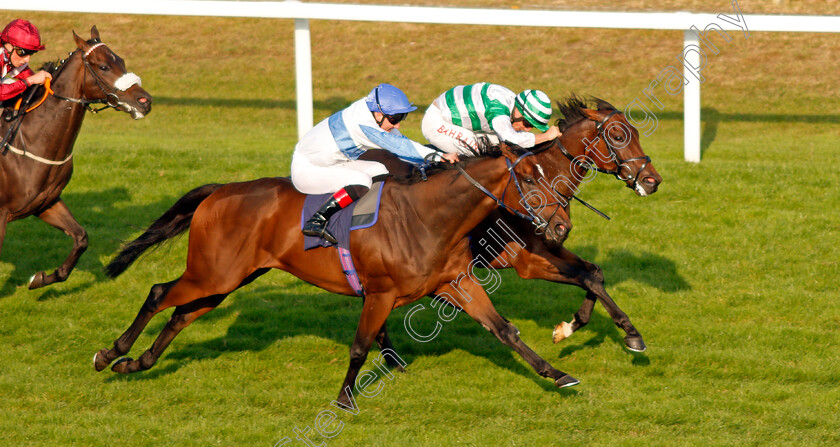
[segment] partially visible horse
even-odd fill
[[[33,289],[66,280],[88,244],[86,231],[80,226],[59,196],[70,180],[73,169],[72,150],[87,110],[91,110],[91,104],[100,104],[130,113],[134,119],[143,118],[151,110],[151,96],[141,87],[137,75],[127,72],[123,59],[101,42],[99,33],[95,26],[91,28],[91,39],[86,41],[73,33],[77,48],[62,62],[44,67],[52,74],[52,93],[46,87],[36,86],[24,93],[23,98],[44,97],[42,105],[28,111],[29,103],[24,102],[20,111],[7,110],[12,115],[0,125],[0,136],[4,138],[0,154],[0,250],[8,222],[34,215],[73,238],[74,243],[71,253],[56,271],[48,275],[41,270],[30,278],[29,288]]]
[[[574,385],[579,381],[553,367],[522,342],[517,329],[498,314],[479,282],[462,279],[470,270],[471,253],[466,234],[498,206],[508,207],[538,222],[549,240],[563,241],[570,222],[559,207],[530,208],[522,197],[533,193],[550,194],[544,183],[558,167],[558,154],[550,152],[516,154],[503,147],[502,154],[466,160],[458,171],[448,170],[429,176],[427,181],[406,185],[392,180],[385,183],[377,225],[352,232],[350,247],[365,293],[359,324],[350,352],[350,363],[338,400],[349,405],[348,389],[353,386],[370,348],[392,310],[431,294],[446,296],[507,345],[513,348],[542,376],[551,378],[559,388]],[[345,277],[335,249],[320,247],[305,251],[300,226],[304,195],[296,191],[288,178],[270,178],[241,183],[204,185],[186,194],[105,267],[112,278],[125,270],[142,252],[190,228],[186,271],[177,279],[154,286],[130,328],[108,349],[101,349],[93,358],[97,371],[127,353],[151,318],[165,308],[177,307],[153,345],[136,360],[125,357],[113,366],[114,372],[127,373],[150,369],[175,336],[194,320],[219,305],[228,294],[276,267],[331,292],[355,296]]]

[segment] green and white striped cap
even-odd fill
[[[525,90],[516,96],[515,104],[517,108],[527,121],[542,132],[548,131],[548,124],[552,114],[552,110],[549,97],[543,92],[538,90]]]

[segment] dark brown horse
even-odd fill
[[[70,180],[73,169],[72,150],[87,110],[92,110],[90,105],[98,103],[130,113],[134,119],[140,119],[151,110],[151,97],[139,84],[139,78],[127,72],[123,60],[100,41],[99,33],[95,26],[91,29],[91,40],[85,41],[73,32],[77,48],[66,60],[44,67],[53,75],[52,84],[53,95],[48,95],[40,106],[26,112],[29,104],[25,103],[10,121],[4,121],[0,130],[0,137],[5,136],[0,158],[0,249],[4,238],[8,222],[34,215],[72,237],[74,242],[71,253],[56,271],[48,275],[44,271],[33,274],[28,287],[33,289],[66,280],[87,247],[87,235],[59,196]],[[39,98],[47,95],[46,88],[38,86],[23,94],[24,98]],[[9,108],[7,115],[14,112]]]
[[[564,116],[557,124],[564,133],[560,139],[547,143],[551,150],[563,153],[568,158],[567,169],[551,185],[568,216],[569,206],[582,181],[590,181],[597,172],[613,175],[641,196],[653,195],[662,179],[640,146],[638,131],[625,119],[624,115],[607,102],[594,98],[592,109],[582,99],[573,96],[557,105]],[[626,332],[625,343],[628,349],[638,352],[644,351],[646,346],[641,335],[607,292],[604,285],[604,277],[600,267],[579,257],[561,245],[537,236],[523,221],[510,214],[496,212],[469,234],[475,240],[486,238],[499,217],[512,228],[520,240],[516,241],[497,232],[498,236],[505,238],[505,249],[492,252],[486,249],[491,245],[474,245],[474,250],[488,259],[495,259],[490,265],[495,268],[514,268],[520,277],[527,279],[540,279],[577,286],[586,290],[586,297],[570,323],[563,322],[554,329],[555,344],[588,323],[596,300],[601,302],[618,327]]]
[[[551,378],[559,388],[577,384],[578,380],[551,366],[523,343],[516,328],[498,314],[478,281],[463,280],[471,271],[471,253],[466,235],[501,203],[539,223],[547,239],[560,243],[565,237],[570,222],[559,207],[530,208],[522,197],[537,194],[546,195],[552,193],[545,185],[565,161],[563,155],[550,151],[520,155],[502,147],[502,155],[466,160],[461,170],[449,170],[430,176],[427,181],[411,184],[386,181],[377,225],[351,233],[350,248],[366,293],[357,332],[350,351],[350,364],[338,400],[349,405],[349,393],[372,345],[391,310],[432,294],[448,298],[520,355],[542,376]],[[206,185],[189,192],[133,242],[129,243],[105,269],[112,278],[121,273],[144,251],[190,228],[186,271],[177,279],[154,286],[133,323],[110,349],[103,349],[94,356],[95,369],[101,370],[128,351],[154,314],[175,305],[174,313],[150,349],[136,359],[124,358],[113,366],[114,372],[129,373],[150,368],[178,333],[197,318],[220,304],[227,295],[275,267],[331,292],[355,296],[344,275],[335,248],[316,248],[304,252],[300,224],[301,209],[305,196],[295,190],[288,178],[269,178],[241,183]]]

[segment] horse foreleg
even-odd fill
[[[136,360],[127,357],[119,360],[111,369],[115,372],[125,374],[146,370],[153,366],[174,338],[185,328],[198,318],[215,308],[226,298],[227,294],[220,294],[196,300],[181,306],[177,306],[173,314],[150,348],[146,351]]]
[[[380,350],[382,352],[389,350],[396,353],[387,331],[387,322],[382,324],[382,326],[375,339]],[[405,372],[404,367],[392,356],[384,356],[387,367],[400,372]]]
[[[387,318],[394,306],[394,297],[383,295],[368,295],[365,300],[359,323],[353,343],[350,349],[350,360],[348,370],[337,399],[340,404],[353,408],[351,394],[359,372],[365,362],[371,346],[381,331]]]
[[[540,376],[552,379],[557,387],[563,388],[579,384],[578,380],[566,373],[555,368],[524,343],[519,336],[519,331],[515,326],[504,319],[495,309],[485,291],[481,286],[471,281],[462,281],[459,286],[460,290],[456,291],[451,284],[445,284],[434,293],[442,298],[452,300],[476,321],[498,338],[501,342],[515,350]]]
[[[2,247],[5,236],[6,231],[8,222],[8,217],[9,213],[8,210],[2,209],[0,212],[0,253],[2,253]]]
[[[88,244],[87,233],[76,220],[63,201],[59,199],[56,203],[46,210],[36,215],[40,219],[63,232],[73,238],[74,243],[72,251],[58,269],[48,276],[42,271],[35,274],[30,278],[29,289],[36,289],[57,282],[62,282],[66,280],[72,271],[81,256],[87,248]]]
[[[387,320],[382,326],[376,336],[375,339],[380,351],[390,350],[396,352],[387,331]],[[398,361],[391,356],[385,356],[386,365],[391,369],[395,369],[399,372],[405,372],[404,368]],[[365,297],[363,297],[363,304],[365,300]]]
[[[564,247],[552,252],[546,246],[534,246],[532,251],[514,259],[514,267],[522,278],[528,279],[537,278],[560,283],[575,285],[587,291],[586,297],[570,322],[562,322],[554,328],[553,339],[556,343],[572,335],[576,331],[589,323],[596,299],[600,301],[617,326],[626,332],[625,345],[632,351],[641,352],[646,349],[642,336],[633,325],[628,317],[608,294],[604,285],[604,277],[600,267],[582,259]]]

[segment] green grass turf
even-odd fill
[[[645,337],[649,351],[636,355],[623,350],[622,334],[598,305],[590,325],[559,345],[551,344],[551,328],[575,312],[584,295],[578,288],[519,279],[509,271],[492,297],[499,312],[517,325],[525,342],[551,363],[583,381],[575,388],[559,390],[464,314],[443,325],[440,335],[429,343],[416,343],[402,327],[407,308],[397,309],[389,319],[392,338],[409,372],[390,379],[380,373],[381,392],[375,397],[358,396],[359,413],[353,416],[330,406],[345,373],[360,306],[359,299],[329,294],[278,271],[237,292],[180,334],[153,369],[127,377],[94,370],[90,358],[128,328],[153,283],[170,281],[184,269],[186,237],[145,257],[115,281],[100,272],[124,240],[131,239],[186,191],[200,184],[286,175],[296,136],[292,21],[28,13],[41,29],[48,46],[33,62],[56,59],[71,50],[70,28],[85,36],[93,23],[155,98],[152,113],[140,122],[110,110],[87,118],[75,147],[75,176],[62,196],[89,234],[91,245],[68,282],[31,292],[24,286],[33,272],[53,269],[66,257],[71,240],[34,218],[10,224],[0,259],[0,432],[6,445],[89,445],[271,446],[309,425],[326,409],[336,412],[342,430],[330,440],[313,433],[312,442],[330,445],[539,445],[556,442],[578,445],[830,445],[840,443],[837,260],[840,182],[836,109],[837,36],[754,33],[748,40],[736,35],[708,65],[703,90],[703,162],[689,165],[682,160],[681,98],[665,98],[656,132],[641,141],[664,179],[658,194],[640,199],[614,179],[599,175],[580,195],[613,217],[609,223],[578,205],[573,206],[574,229],[566,245],[581,256],[603,266],[609,291]],[[457,83],[491,81],[516,89],[539,87],[558,99],[570,91],[598,95],[621,107],[634,99],[680,50],[681,33],[595,30],[532,30],[484,27],[316,22],[312,22],[316,122],[366,93],[376,82],[394,82],[420,105]],[[150,345],[170,313],[153,318],[130,354],[136,356]],[[432,330],[436,321],[430,312],[419,312],[412,321],[419,330]],[[420,113],[408,119],[403,132],[420,141]]]

